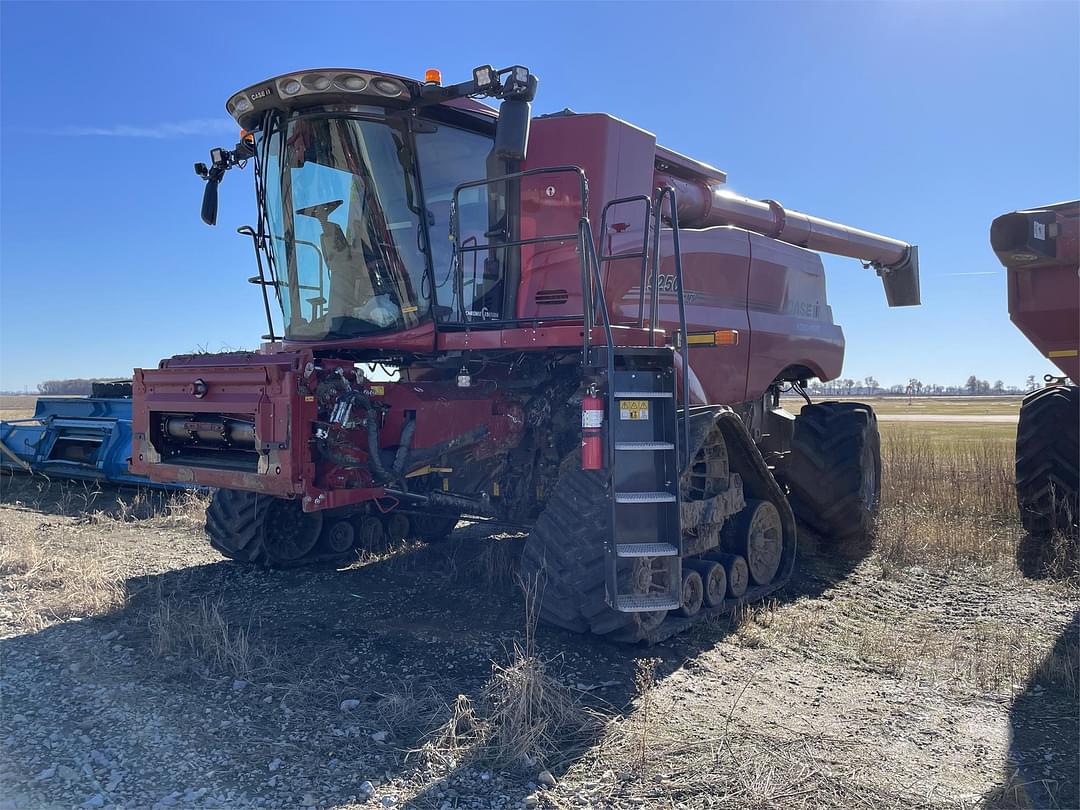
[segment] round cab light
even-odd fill
[[[334,83],[342,90],[353,92],[359,92],[364,90],[367,85],[366,81],[363,77],[355,75],[341,75],[336,78]]]
[[[253,104],[245,96],[241,96],[234,102],[233,108],[236,113],[243,113],[249,111],[253,108]]]
[[[401,94],[401,89],[396,83],[388,79],[382,78],[374,80],[372,84],[376,91],[383,95],[390,97],[395,97]]]
[[[297,93],[301,90],[301,83],[295,79],[290,79],[281,84],[281,91],[287,95],[293,95]]]
[[[309,90],[316,91],[323,91],[328,89],[331,83],[330,79],[324,75],[318,74],[312,74],[303,77],[301,81],[302,85]]]

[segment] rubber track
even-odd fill
[[[256,493],[224,489],[215,490],[206,514],[206,533],[213,548],[227,558],[239,562],[281,569],[337,564],[351,558],[350,554],[338,554],[319,552],[320,540],[309,554],[297,560],[281,561],[271,556],[264,546],[264,535],[270,504],[276,499]]]
[[[575,632],[591,632],[614,641],[656,643],[710,618],[732,612],[741,605],[761,599],[783,587],[792,574],[795,558],[795,520],[781,488],[776,483],[737,415],[728,408],[699,411],[691,419],[691,458],[715,425],[723,429],[733,470],[741,474],[749,494],[776,502],[785,528],[785,550],[779,574],[769,585],[751,588],[744,596],[701,611],[693,617],[683,618],[670,613],[660,626],[645,634],[639,629],[637,614],[614,611],[605,601],[605,561],[604,540],[609,530],[610,510],[605,473],[580,470],[580,453],[573,453],[564,463],[556,489],[526,541],[520,569],[526,582],[535,581],[540,591],[540,617],[547,623]]]
[[[1078,476],[1080,405],[1080,390],[1075,386],[1052,386],[1026,396],[1021,407],[1017,433],[1015,470],[1017,495],[1021,521],[1026,531],[1035,537],[1044,537],[1057,528],[1075,537],[1077,529],[1079,483]]]
[[[797,518],[818,533],[829,549],[847,557],[861,557],[870,551],[875,510],[867,510],[860,493],[862,483],[861,454],[867,441],[873,442],[880,490],[880,441],[875,414],[870,406],[855,402],[825,402],[804,407],[796,419],[791,451],[778,470],[778,476],[788,486],[790,502]]]

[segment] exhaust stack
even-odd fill
[[[679,178],[664,172],[657,172],[653,180],[656,185],[674,187],[677,193],[679,225],[683,227],[700,228],[724,225],[733,225],[794,245],[826,253],[859,259],[873,267],[881,278],[889,307],[920,305],[920,296],[917,247],[906,242],[788,209],[773,200],[760,201],[741,196],[704,182]]]

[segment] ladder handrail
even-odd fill
[[[672,234],[676,289],[679,318],[679,327],[675,337],[682,360],[681,388],[683,406],[682,425],[682,446],[680,456],[681,464],[689,464],[690,441],[689,436],[689,377],[690,373],[682,262],[676,190],[671,185],[657,188],[654,212],[653,277],[650,326],[654,326],[659,316],[659,297],[660,237],[663,214],[663,206],[665,198],[669,199],[671,230]],[[650,328],[650,342],[654,332]]]
[[[607,261],[623,259],[641,258],[642,262],[640,274],[637,328],[644,328],[644,314],[645,290],[648,268],[650,227],[653,214],[652,201],[648,195],[643,194],[613,199],[607,202],[602,209],[600,227],[597,238],[603,240],[607,235],[607,222],[608,210],[616,206],[637,202],[644,202],[644,219],[642,228],[645,239],[641,253],[604,254],[602,241],[599,249],[599,262],[602,264]]]

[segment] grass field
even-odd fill
[[[969,416],[997,416],[1018,415],[1022,401],[1021,396],[990,396],[968,397],[957,396],[913,397],[898,397],[832,396],[818,398],[822,400],[853,399],[871,405],[879,415],[946,415]],[[782,403],[787,409],[797,413],[804,403],[801,398],[784,396]]]
[[[21,395],[17,396],[0,396],[0,419],[5,420],[9,420],[27,418],[33,416],[35,404],[37,399],[37,395]]]

